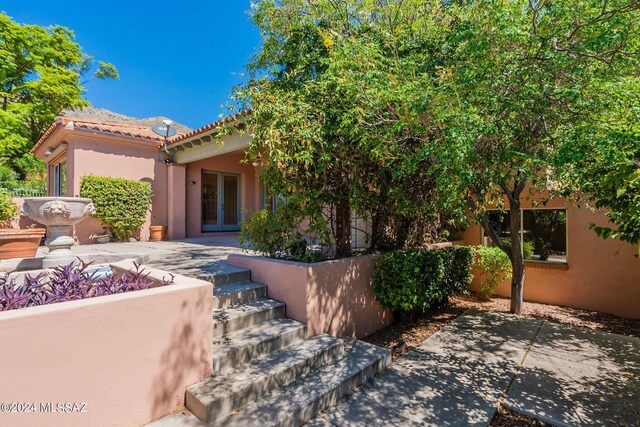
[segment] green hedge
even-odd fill
[[[446,301],[449,296],[461,293],[465,293],[472,280],[471,267],[473,260],[473,252],[470,247],[456,246],[438,250],[417,250],[389,253],[381,256],[374,262],[372,291],[383,307],[401,313],[425,312],[431,307]]]
[[[107,177],[83,176],[81,182],[80,196],[92,199],[96,209],[95,216],[108,226],[114,237],[119,240],[125,240],[131,238],[135,232],[143,225],[150,207],[152,195],[151,184],[147,182]]]

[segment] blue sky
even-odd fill
[[[118,69],[121,79],[113,81],[94,80],[87,83],[87,98],[94,106],[137,117],[166,116],[193,128],[215,121],[224,110],[220,105],[226,102],[231,88],[241,81],[246,62],[260,45],[259,31],[252,25],[247,14],[251,2],[243,0],[218,1],[114,0],[103,2],[80,0],[67,0],[63,2],[48,0],[0,0],[0,8],[17,22],[44,25],[59,24],[72,29],[84,51],[98,59],[113,63]]]

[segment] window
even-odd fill
[[[66,183],[67,173],[67,167],[66,162],[62,162],[54,165],[53,176],[53,192],[55,197],[65,197],[67,194],[67,187]]]
[[[287,206],[288,202],[288,197],[272,193],[273,192],[269,191],[263,182],[261,185],[261,197],[262,207],[274,211],[280,208]]]
[[[521,219],[520,231],[523,242],[523,256],[525,260],[543,262],[567,263],[566,209],[523,209]],[[509,219],[509,212],[491,211],[489,215],[489,221],[496,229],[500,237],[506,242],[510,242]],[[483,239],[484,245],[491,245],[491,239],[487,235]]]

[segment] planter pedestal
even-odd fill
[[[79,222],[86,217],[95,213],[95,208],[91,199],[67,197],[36,197],[34,198],[24,198],[23,213],[39,223],[46,225],[48,238],[45,242],[50,252],[43,258],[43,267],[48,268],[75,263],[75,256],[70,249],[75,242],[73,235],[73,225]]]
[[[48,237],[45,241],[45,245],[48,247],[49,251],[43,260],[43,268],[47,269],[62,265],[67,265],[75,262],[75,256],[70,248],[76,242],[72,236],[73,230],[71,225],[59,225],[57,226],[48,226]]]

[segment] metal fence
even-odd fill
[[[46,196],[46,192],[39,189],[29,188],[4,188],[4,190],[8,191],[12,197],[20,198],[31,197],[42,197]]]

